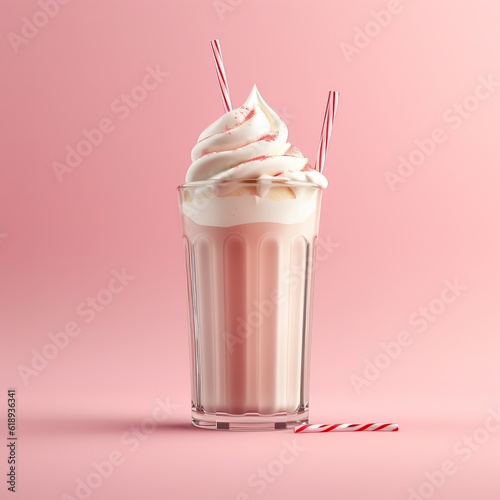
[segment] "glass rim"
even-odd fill
[[[177,186],[177,190],[190,189],[208,186],[213,186],[217,185],[224,186],[235,184],[253,186],[269,184],[282,187],[301,187],[316,188],[320,190],[324,190],[324,188],[318,184],[310,181],[292,180],[284,178],[264,178],[244,179],[232,178],[230,179],[210,179],[183,183]]]

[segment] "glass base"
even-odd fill
[[[297,426],[308,423],[309,409],[292,413],[284,413],[267,414],[249,413],[240,415],[236,415],[225,413],[208,413],[201,411],[192,410],[192,425],[199,428],[214,430],[245,431],[264,431],[292,429]]]

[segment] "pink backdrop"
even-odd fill
[[[493,0],[360,0],[224,0],[218,1],[98,0],[1,0],[0,11],[2,77],[0,81],[0,225],[1,429],[6,432],[7,388],[18,389],[17,498],[166,499],[329,498],[386,500],[427,498],[496,500],[500,495],[497,468],[500,449],[499,280],[499,216],[500,8]],[[321,235],[325,243],[316,284],[311,391],[311,422],[399,421],[401,432],[390,434],[338,434],[298,436],[289,433],[231,434],[195,430],[189,427],[189,382],[183,262],[176,194],[199,132],[223,112],[208,40],[221,39],[233,104],[238,107],[256,82],[265,99],[288,121],[291,139],[308,157],[315,157],[327,90],[340,90],[340,102],[326,169],[331,184],[324,196]],[[8,470],[4,435],[0,459],[2,478]]]

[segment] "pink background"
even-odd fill
[[[422,498],[495,500],[500,497],[498,474],[500,431],[481,431],[491,411],[500,411],[499,260],[499,167],[500,87],[479,90],[482,102],[472,97],[482,77],[500,81],[500,6],[493,0],[390,1],[310,0],[200,0],[169,2],[158,0],[70,1],[16,51],[10,33],[21,34],[25,16],[31,20],[42,7],[35,1],[0,0],[0,20],[2,75],[0,82],[0,226],[1,430],[5,433],[6,388],[18,388],[18,499],[57,499],[75,495],[76,479],[89,476],[93,465],[117,449],[124,461],[90,493],[93,500],[124,498],[172,499],[300,498],[407,499],[413,487]],[[324,196],[321,236],[335,244],[318,265],[311,384],[311,422],[399,421],[401,432],[390,434],[338,434],[297,436],[301,451],[291,465],[277,465],[284,441],[293,442],[291,433],[210,433],[189,427],[189,383],[187,330],[182,249],[176,194],[199,132],[223,112],[209,42],[217,36],[221,41],[234,106],[240,106],[255,82],[270,105],[288,121],[291,140],[314,159],[328,89],[342,93],[326,168],[331,184]],[[17,368],[31,363],[32,349],[39,350],[69,322],[76,322],[82,331],[37,375],[23,382]],[[83,138],[82,130],[94,128],[107,117],[113,130],[59,183],[52,166]],[[430,137],[440,127],[447,138],[392,191],[384,175],[416,149],[415,141]],[[363,375],[366,359],[373,361],[401,331],[407,331],[414,342],[357,393],[350,379]],[[79,304],[106,288],[114,270],[124,269],[136,278],[89,322],[76,312]],[[154,414],[155,400],[168,398],[179,407],[134,450],[121,442],[121,436]],[[419,333],[408,318],[439,297],[447,278],[467,288]],[[111,104],[143,81],[148,66],[169,73],[125,118]],[[426,476],[450,459],[456,467],[439,488],[426,483]],[[263,491],[247,482],[258,470],[270,466],[276,475]],[[340,44],[354,44],[355,34],[367,28],[370,42],[347,58]],[[396,12],[382,29],[371,13],[390,7]],[[474,452],[469,455],[458,442],[475,434]],[[473,112],[460,119],[452,107],[463,103]],[[2,436],[1,473],[7,472],[7,455]]]

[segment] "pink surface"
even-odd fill
[[[424,498],[493,500],[500,497],[498,474],[500,430],[493,420],[500,408],[499,321],[500,240],[498,230],[500,74],[500,7],[492,0],[439,1],[211,0],[180,2],[118,0],[51,2],[2,0],[0,7],[2,77],[0,81],[0,280],[2,477],[8,471],[5,438],[8,387],[18,388],[18,499],[117,498],[180,499],[293,498],[382,500]],[[233,434],[195,430],[189,427],[189,368],[182,246],[176,190],[189,163],[189,153],[201,130],[223,112],[209,41],[217,36],[221,40],[233,105],[240,105],[255,82],[267,101],[288,121],[291,139],[308,157],[315,158],[327,91],[340,90],[340,103],[325,171],[332,181],[324,197],[314,319],[311,388],[311,422],[399,421],[400,433],[299,435],[295,449],[291,433]],[[37,375],[19,375],[19,366],[31,367],[33,349],[53,358],[35,361]],[[120,464],[93,474],[93,463],[107,459]],[[167,398],[178,407],[168,415],[154,401]],[[76,492],[77,479],[89,477],[94,489]],[[142,424],[150,434],[132,438],[133,427]],[[51,350],[49,334],[65,348]],[[86,156],[79,160],[71,148]]]

